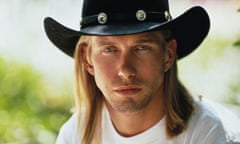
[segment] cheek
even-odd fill
[[[164,77],[164,64],[163,60],[159,58],[158,58],[153,59],[155,60],[149,61],[149,63],[144,64],[144,68],[142,68],[142,76],[146,78],[147,81],[148,79],[150,84],[151,82],[153,86],[154,84],[159,83],[156,85],[162,84]]]
[[[110,83],[114,73],[114,64],[111,62],[105,60],[101,58],[95,57],[92,62],[93,62],[94,73],[94,77],[97,85],[101,91],[105,91],[110,85]]]
[[[145,67],[141,70],[145,71],[148,71],[154,74],[156,74],[163,73],[164,71],[164,59],[162,55],[160,54],[156,54],[152,55],[147,58],[143,61],[142,66]]]
[[[111,76],[108,74],[111,74],[114,70],[114,65],[113,61],[111,61],[107,59],[103,58],[100,56],[95,56],[95,58],[93,60],[93,66],[95,73],[95,75],[106,75]]]

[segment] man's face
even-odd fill
[[[165,45],[162,34],[159,32],[149,32],[145,33],[131,35],[119,36],[92,36],[92,45],[90,54],[88,59],[88,63],[92,66],[88,70],[90,74],[94,76],[96,83],[98,87],[101,91],[107,103],[115,110],[121,112],[135,112],[139,111],[143,109],[152,101],[154,97],[159,97],[163,96],[163,88],[164,72],[166,69],[166,62],[165,58],[168,58],[168,51],[165,51],[163,47]]]

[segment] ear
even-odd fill
[[[167,46],[165,51],[164,62],[164,72],[166,72],[170,69],[174,62],[176,58],[176,55],[177,43],[175,39],[170,40],[168,43],[167,41]]]
[[[82,60],[84,67],[88,72],[89,74],[94,75],[94,69],[91,61],[90,54],[90,50],[88,50],[89,47],[85,45],[81,47],[81,52]]]

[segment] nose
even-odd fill
[[[128,80],[136,76],[136,62],[135,64],[134,60],[133,56],[129,55],[131,54],[127,54],[122,56],[121,57],[119,60],[118,75],[121,79],[126,80]]]

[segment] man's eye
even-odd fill
[[[104,48],[103,51],[104,52],[108,53],[109,52],[113,52],[114,50],[114,48],[112,47],[106,47],[108,48]]]
[[[137,49],[135,50],[140,51],[148,50],[150,49],[146,46],[139,46],[135,48]]]

